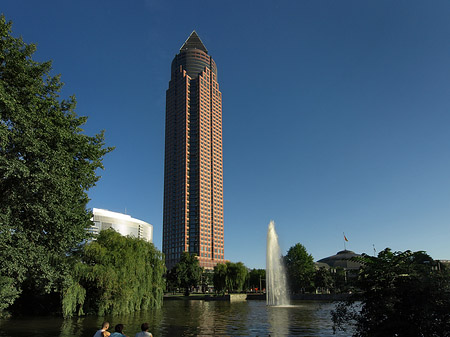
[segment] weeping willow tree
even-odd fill
[[[87,313],[94,313],[99,315],[128,313],[154,307],[161,307],[165,283],[163,277],[165,269],[162,253],[155,248],[153,244],[140,239],[122,236],[113,230],[107,230],[100,232],[96,240],[83,246],[78,261],[74,263],[71,279],[67,279],[62,297],[62,310],[65,317]]]
[[[214,268],[213,281],[216,292],[224,294],[226,290],[230,293],[241,292],[244,288],[244,284],[248,277],[248,270],[242,262],[232,263],[234,262],[228,262],[225,264],[217,264]]]

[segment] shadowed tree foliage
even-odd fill
[[[24,43],[22,39],[11,37],[11,24],[1,15],[0,20],[0,277],[1,291],[0,311],[14,302],[22,291],[27,298],[26,306],[30,308],[33,296],[58,292],[68,270],[65,255],[87,237],[85,229],[90,225],[91,213],[85,209],[88,199],[86,191],[95,185],[99,178],[95,171],[102,166],[102,157],[112,149],[104,147],[103,133],[90,137],[83,134],[82,126],[86,121],[86,117],[77,117],[74,111],[76,104],[74,96],[63,101],[58,97],[63,84],[58,76],[51,76],[51,62],[36,62],[31,58],[37,46]]]
[[[314,285],[316,289],[316,292],[322,293],[326,293],[330,291],[333,287],[333,279],[330,273],[330,270],[324,267],[321,267],[315,271],[314,278]]]
[[[213,285],[213,271],[209,270],[203,270],[203,271],[201,279],[201,290],[202,292],[206,292],[208,290],[209,286]]]
[[[192,253],[192,255],[187,252],[183,252],[181,255],[180,260],[170,271],[168,274],[168,278],[173,286],[183,288],[185,289],[185,296],[189,296],[192,287],[196,287],[200,284],[203,271],[203,268],[199,266],[199,261],[196,255]]]
[[[71,277],[65,283],[65,289],[62,300],[63,315],[67,317],[85,312],[95,313],[101,316],[108,314],[121,314],[154,307],[161,308],[165,283],[163,277],[165,269],[162,253],[155,248],[153,244],[141,239],[130,237],[125,237],[111,229],[109,230],[101,231],[96,240],[84,245],[79,257],[80,261],[76,262]]]
[[[264,269],[253,269],[249,272],[248,279],[249,277],[249,281],[248,283],[249,289],[258,289],[258,291],[263,291],[261,290],[265,288],[266,280],[265,282],[266,276],[266,270]]]
[[[332,283],[332,287],[331,289],[333,293],[346,293],[353,292],[356,286],[356,282],[358,274],[358,270],[352,269],[354,270],[346,269],[342,268],[344,267],[337,267],[330,269],[331,273]]]
[[[385,337],[396,336],[400,337],[439,336],[450,336],[450,273],[439,261],[435,261],[423,251],[413,252],[409,251],[401,252],[393,252],[388,248],[379,253],[377,257],[365,255],[353,259],[363,264],[357,282],[360,293],[353,296],[349,301],[341,302],[332,314],[335,329],[344,330],[350,326],[356,328],[353,336],[358,337]]]
[[[288,278],[291,291],[295,293],[302,293],[313,289],[313,285],[315,269],[314,263],[312,255],[308,254],[305,247],[302,244],[298,243],[288,250],[287,254],[284,258],[285,263],[287,270]]]
[[[226,291],[227,281],[226,283],[227,275],[227,265],[223,263],[219,263],[221,264],[217,264],[214,268],[213,281],[215,291],[220,294],[224,294]]]

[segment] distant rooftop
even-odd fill
[[[132,222],[143,224],[150,225],[152,225],[142,220],[136,219],[131,217],[131,215],[115,212],[109,210],[96,208],[92,208],[94,209],[92,211],[94,216],[100,216],[113,218],[119,220],[134,221]]]
[[[197,49],[204,51],[205,53],[209,53],[208,52],[206,48],[197,34],[195,30],[190,34],[190,35],[183,45],[180,49],[180,52],[184,50]]]
[[[328,265],[328,266],[332,268],[341,267],[347,269],[358,269],[361,265],[360,263],[353,261],[349,260],[354,257],[361,256],[361,255],[355,253],[355,252],[348,250],[343,250],[341,251],[340,251],[335,255],[321,259],[322,260],[316,261],[319,263],[324,263]]]

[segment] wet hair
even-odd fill
[[[109,326],[109,322],[106,321],[102,323],[102,328],[110,327]]]
[[[149,325],[148,323],[145,323],[141,324],[141,330],[143,331],[147,331],[149,329]]]
[[[115,332],[119,332],[122,333],[124,326],[123,324],[117,324],[115,327]]]

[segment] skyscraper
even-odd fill
[[[172,61],[171,70],[171,78],[166,95],[165,160],[164,175],[163,253],[165,254],[167,268],[171,269],[178,261],[182,252],[198,255],[201,267],[212,269],[217,263],[224,262],[223,173],[222,146],[222,96],[219,90],[216,65],[195,31],[193,31]]]

